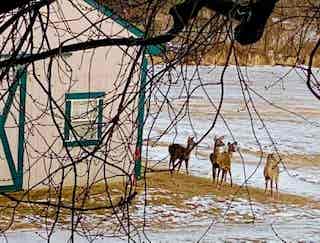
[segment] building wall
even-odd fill
[[[51,185],[58,186],[63,181],[63,186],[99,182],[106,177],[111,179],[114,175],[121,177],[126,172],[130,172],[133,168],[133,157],[136,139],[136,133],[135,120],[137,115],[138,87],[141,57],[136,65],[132,64],[137,55],[137,49],[114,46],[94,49],[72,53],[54,58],[51,63],[49,59],[36,62],[28,67],[26,110],[24,167],[24,189]],[[113,21],[92,8],[83,1],[78,1],[75,8],[69,1],[59,0],[51,6],[51,22],[47,32],[47,37],[51,47],[55,47],[62,43],[68,44],[107,37],[127,37],[131,34]],[[64,128],[65,100],[65,93],[84,92],[102,92],[106,93],[104,98],[103,123],[104,134],[103,146],[99,147],[94,156],[90,155],[95,146],[83,147],[67,147],[63,145]],[[17,127],[18,109],[14,109],[13,104],[6,126],[12,149],[12,154],[17,157],[18,131]],[[34,29],[34,48],[41,46],[43,35],[38,22]],[[112,125],[111,121],[118,112],[121,99],[123,99],[123,110],[119,118],[119,123],[113,127],[113,132],[109,132],[105,129],[111,129]],[[0,173],[0,178],[10,179],[8,170],[2,169]],[[90,10],[84,17],[76,8]],[[128,80],[132,81],[123,96],[123,92]],[[14,98],[19,105],[19,91]],[[96,27],[89,28],[92,22],[97,23]],[[75,172],[77,176],[75,181]],[[70,158],[69,153],[74,161]]]

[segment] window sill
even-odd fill
[[[99,144],[99,140],[81,140],[77,141],[64,141],[64,146],[67,147],[82,147],[98,145]]]

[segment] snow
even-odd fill
[[[213,195],[197,196],[184,201],[185,208],[164,204],[144,207],[144,195],[139,195],[136,207],[132,209],[132,221],[141,224],[145,215],[147,221],[146,234],[151,242],[197,242],[208,228],[209,230],[201,242],[248,242],[252,241],[271,242],[280,242],[272,229],[273,226],[279,236],[287,241],[302,242],[320,242],[320,210],[305,207],[299,208],[293,205],[267,204],[251,202],[244,198],[226,198]],[[277,147],[281,153],[310,155],[319,154],[320,148],[320,119],[319,102],[309,92],[306,87],[303,70],[294,70],[284,67],[271,67],[265,66],[242,69],[244,77],[250,87],[273,103],[304,116],[303,118],[286,113],[271,106],[254,94],[255,104],[265,122]],[[271,152],[274,148],[262,123],[255,116],[252,121],[243,109],[244,105],[239,83],[236,67],[232,66],[227,69],[225,80],[225,101],[222,112],[241,149],[258,151],[259,147],[252,131],[253,126],[262,148],[266,152]],[[175,142],[184,144],[187,136],[194,134],[198,140],[209,128],[216,111],[204,94],[203,90],[197,88],[190,100],[190,114],[191,124],[189,118],[182,119],[175,127],[179,134],[175,137],[174,129],[161,137],[160,142],[167,144]],[[320,166],[305,166],[298,168],[285,170],[282,166],[279,183],[280,191],[298,194],[320,200]],[[215,128],[203,141],[198,148],[200,153],[193,152],[189,164],[191,174],[204,177],[211,177],[211,165],[207,156],[212,150],[212,142],[215,135],[226,135],[225,141],[231,141],[231,135],[223,121],[219,119]],[[232,166],[233,182],[240,184],[246,183],[251,186],[264,188],[263,165],[255,155],[245,153],[243,164],[239,156],[235,155]],[[219,87],[215,83],[220,80],[222,67],[198,67],[204,83],[212,84],[204,87],[213,100],[217,102],[220,92]],[[0,238],[0,242],[29,242],[47,242],[38,235],[47,235],[44,231],[20,232],[7,233],[5,237]],[[168,146],[145,147],[143,156],[155,164],[161,160],[160,167],[168,164]],[[177,84],[172,86],[168,96],[172,104],[177,110],[182,106],[186,96],[182,81],[177,79]],[[150,140],[156,140],[165,130],[171,121],[165,108],[159,116],[150,134]],[[100,226],[106,229],[112,225],[112,220],[102,215],[83,215],[83,222],[100,222]],[[147,199],[157,199],[170,197],[167,191],[149,187]],[[52,242],[66,242],[71,233],[65,230],[57,230],[53,236]],[[190,84],[190,91],[199,85],[194,67],[189,66],[186,71],[186,80],[193,76],[193,80]],[[95,242],[127,242],[126,238],[106,238],[97,238]],[[152,123],[152,117],[148,118],[145,131],[145,136]],[[86,238],[76,235],[76,242],[90,242]],[[136,240],[149,241],[142,234],[134,236]],[[164,66],[158,65],[155,70],[161,71]],[[320,70],[315,70],[318,77]],[[159,100],[164,98],[157,94]],[[161,86],[163,92],[166,86]],[[25,219],[28,223],[32,219]]]
[[[245,79],[251,88],[274,104],[303,116],[305,120],[290,113],[284,112],[270,105],[253,93],[251,95],[257,108],[280,151],[286,153],[309,154],[319,154],[320,148],[320,121],[319,102],[306,87],[303,71],[295,70],[284,67],[249,67],[243,70]],[[254,150],[258,150],[258,146],[252,132],[250,118],[244,109],[244,101],[236,68],[232,66],[227,69],[225,77],[225,92],[222,112],[225,116],[236,140],[244,147]],[[197,136],[203,135],[209,128],[216,111],[206,96],[203,89],[198,88],[192,95],[189,101],[190,117]],[[188,78],[194,78],[190,83],[189,93],[201,83],[193,75],[196,71],[192,66],[187,69],[184,81],[178,80],[176,85],[172,85],[168,96],[173,106],[178,111],[187,96],[183,83],[188,83]],[[212,84],[220,80],[222,67],[199,67],[202,82],[206,84]],[[272,150],[272,144],[264,128],[255,115],[253,119],[253,125],[263,149],[267,151]],[[158,137],[171,122],[166,107],[159,115],[155,125],[156,129],[151,132],[151,137]],[[176,142],[185,143],[185,136],[193,134],[189,118],[185,117],[175,127],[179,133]],[[216,134],[220,135],[226,134],[226,140],[232,139],[224,123],[220,118],[214,130],[202,143],[212,145],[213,138]],[[216,85],[207,85],[205,90],[213,101],[217,102],[220,95],[220,88]],[[161,141],[172,141],[174,130],[161,138]],[[158,100],[164,99],[157,92],[156,96]],[[153,120],[149,116],[149,126]],[[163,92],[167,88],[162,86]],[[160,65],[157,70],[162,70]]]
[[[278,151],[283,154],[311,155],[320,155],[320,119],[319,102],[306,87],[304,69],[292,69],[288,67],[249,67],[241,69],[243,78],[255,93],[251,93],[255,106],[264,122],[259,121],[257,116],[250,117],[246,111],[236,67],[232,66],[227,69],[224,79],[225,93],[222,113],[227,123],[219,118],[213,131],[205,138],[197,149],[202,153],[193,152],[189,164],[189,170],[194,175],[206,177],[211,177],[211,165],[208,159],[208,155],[212,150],[214,135],[225,135],[225,141],[232,141],[232,136],[239,142],[240,148],[254,152],[262,148],[264,152],[274,152],[276,146]],[[320,235],[319,210],[304,208],[298,208],[288,205],[274,205],[268,206],[257,203],[250,204],[244,199],[238,199],[232,202],[223,198],[216,198],[214,204],[226,217],[218,217],[201,223],[210,224],[213,219],[214,225],[203,242],[222,241],[234,242],[256,240],[271,242],[279,242],[270,226],[271,222],[280,236],[289,241],[313,242],[320,241]],[[206,97],[206,92],[217,106],[220,93],[220,87],[214,84],[219,81],[222,71],[222,67],[200,67],[196,70],[190,66],[185,68],[184,81],[179,77],[170,77],[177,83],[172,85],[168,97],[176,113],[183,107],[187,94],[185,89],[195,90],[189,100],[189,115],[179,121],[170,132],[163,133],[171,122],[171,118],[168,114],[166,108],[161,111],[154,111],[158,116],[150,135],[150,140],[156,141],[161,136],[160,142],[167,144],[174,142],[184,144],[187,136],[193,135],[198,139],[207,132],[217,111]],[[300,161],[301,167],[292,169],[281,167],[279,186],[281,191],[300,195],[320,200],[320,166],[306,166]],[[239,184],[245,183],[255,187],[264,188],[263,168],[264,162],[252,153],[242,153],[244,162],[236,154],[232,166],[233,181]],[[199,229],[189,229],[175,232],[156,233],[157,237],[161,237],[169,242],[193,242],[197,240],[200,234]],[[167,146],[155,146],[145,149],[144,157],[156,163],[160,161],[162,166],[166,166],[169,160]],[[207,84],[204,89],[200,88],[196,89],[200,83],[195,71],[199,71],[202,83]],[[146,128],[150,128],[153,121],[151,115],[147,121]],[[314,69],[315,75],[319,78],[320,70]],[[250,223],[254,217],[255,223],[249,226],[243,222]],[[156,70],[161,71],[163,66],[159,65]],[[158,102],[164,97],[157,95]],[[212,204],[210,200],[204,198],[196,200],[206,200]],[[258,95],[262,95],[266,99],[261,99]],[[203,233],[205,227],[201,227]],[[163,86],[162,91],[167,89]]]
[[[293,154],[309,156],[320,154],[320,119],[319,102],[308,90],[305,83],[305,69],[295,69],[277,66],[251,67],[241,68],[242,75],[248,86],[277,106],[298,113],[299,117],[270,105],[256,95],[252,93],[256,108],[264,120],[264,125],[255,117],[251,120],[244,109],[243,96],[240,87],[238,71],[235,66],[229,66],[224,77],[225,89],[225,102],[222,110],[228,126],[220,118],[213,131],[202,141],[197,150],[203,153],[196,155],[197,151],[193,152],[189,164],[189,170],[195,175],[211,177],[211,165],[208,159],[208,155],[212,150],[214,135],[225,135],[225,141],[232,141],[232,135],[238,143],[240,150],[248,150],[253,153],[242,153],[244,161],[236,154],[232,165],[233,180],[239,184],[247,183],[252,186],[264,188],[263,168],[264,164],[254,153],[261,148],[267,153],[275,151],[274,143],[281,154]],[[207,132],[216,113],[205,94],[204,89],[198,88],[192,95],[189,101],[189,117],[182,118],[171,131],[161,137],[160,142],[167,144],[174,142],[184,144],[188,136],[193,135],[198,139]],[[279,187],[281,191],[312,197],[320,200],[319,180],[320,166],[308,167],[303,165],[303,161],[299,162],[302,167],[289,170],[285,160],[286,168],[281,167]],[[214,67],[200,66],[197,71],[194,66],[189,66],[184,69],[184,80],[173,75],[172,79],[176,82],[171,88],[168,96],[177,113],[181,107],[187,95],[185,84],[190,85],[189,90],[199,86],[200,81],[207,84],[213,84],[220,80],[222,67]],[[164,165],[169,161],[167,146],[150,146],[144,150],[144,157],[154,161],[162,161]],[[151,131],[150,139],[155,141],[166,129],[171,122],[166,108],[158,113],[159,117]],[[209,85],[204,87],[211,99],[217,101],[220,94],[219,87],[215,85]],[[151,116],[147,121],[146,128],[150,128],[153,121]],[[319,77],[320,69],[314,69],[315,75]],[[159,73],[163,67],[159,64],[156,69]],[[158,93],[157,99],[160,100],[164,98]],[[167,88],[162,85],[162,92]],[[270,140],[269,133],[273,139]],[[229,129],[233,132],[230,135]]]

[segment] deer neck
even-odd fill
[[[213,152],[215,155],[220,153],[221,152],[220,149],[222,149],[218,146],[214,146],[214,151]]]
[[[187,144],[187,147],[186,148],[188,153],[191,152],[192,148],[193,150],[192,144]]]
[[[229,157],[232,158],[233,152],[234,151],[228,150],[227,152]]]

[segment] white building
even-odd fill
[[[37,61],[25,67],[19,66],[11,81],[1,81],[0,118],[0,191],[16,191],[47,186],[84,185],[101,182],[105,179],[115,176],[122,178],[125,173],[133,173],[135,161],[140,159],[144,99],[143,95],[147,73],[147,54],[158,54],[161,48],[154,46],[148,47],[138,59],[138,65],[133,65],[140,47],[110,46],[64,54],[54,58]],[[48,50],[48,45],[52,48],[98,39],[135,36],[142,37],[144,33],[109,10],[107,6],[101,6],[97,0],[58,0],[50,5],[50,12],[45,8],[41,9],[43,20],[49,19],[48,24],[42,25],[38,17],[33,27],[33,47],[28,49],[34,53]],[[11,30],[2,33],[1,48],[7,52],[2,54],[2,61],[12,56],[12,44],[4,42]],[[114,122],[120,108],[121,112],[118,123]],[[135,170],[138,176],[140,169],[138,165]],[[131,81],[127,87],[127,80]],[[47,28],[44,35],[44,26]],[[91,151],[95,151],[93,157]]]

